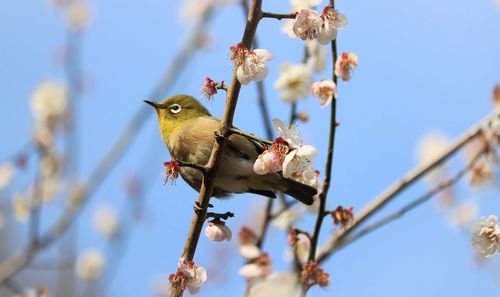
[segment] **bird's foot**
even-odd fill
[[[199,202],[197,200],[194,204],[194,212],[198,215],[200,215],[204,209],[203,208]],[[209,203],[208,206],[208,208],[213,208],[213,205]]]
[[[218,130],[214,132],[214,136],[217,142],[220,143],[221,143],[224,138],[224,137],[220,131]]]
[[[229,212],[223,213],[218,213],[208,212],[207,215],[207,219],[213,218],[216,219],[221,219],[226,220],[230,218],[230,217],[234,217],[234,213],[227,211]]]

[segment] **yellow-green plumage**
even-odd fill
[[[187,95],[175,95],[159,103],[145,101],[154,106],[157,112],[161,135],[173,159],[186,162],[204,165],[208,162],[215,140],[214,133],[219,129],[220,123],[218,119],[211,116],[207,109],[194,98]],[[312,198],[316,193],[315,189],[292,180],[283,178],[279,173],[272,173],[258,176],[253,170],[253,165],[258,156],[263,150],[260,144],[239,135],[234,134],[229,137],[228,144],[223,154],[219,169],[215,179],[213,196],[219,198],[226,197],[233,193],[242,193],[247,192],[256,193],[270,197],[275,197],[273,192],[278,191],[284,192],[307,204],[312,204]],[[181,167],[180,173],[183,178],[190,186],[199,191],[203,174],[196,169],[187,167]]]

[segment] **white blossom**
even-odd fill
[[[94,281],[99,279],[106,264],[105,256],[98,250],[92,249],[88,249],[81,253],[78,257],[75,267],[75,271],[77,276],[81,279],[87,281]]]
[[[95,211],[93,215],[93,224],[96,230],[103,235],[108,237],[112,237],[116,235],[119,231],[120,222],[118,217],[114,209],[110,207],[105,205],[100,205]]]
[[[500,228],[498,224],[498,219],[495,215],[491,215],[487,217],[481,217],[477,223],[473,225],[472,230],[472,238],[471,240],[473,248],[480,254],[486,257],[492,256],[496,253],[500,252]]]
[[[280,91],[281,96],[284,101],[291,103],[296,102],[300,98],[307,98],[309,95],[309,90],[313,81],[312,76],[311,69],[304,64],[288,64],[286,63],[281,65],[280,70],[280,75],[278,79],[274,82],[274,87]]]
[[[437,131],[433,131],[428,133],[422,137],[418,144],[416,153],[417,155],[417,160],[419,164],[427,164],[433,162],[445,151],[448,146],[450,142],[448,137],[442,133]],[[439,166],[426,175],[426,180],[432,183],[440,182],[445,174],[444,166]]]
[[[305,43],[307,50],[308,54],[308,58],[306,63],[309,68],[313,71],[317,73],[321,73],[325,70],[326,56],[326,51],[325,47],[321,46],[317,42],[309,40],[306,40]]]
[[[58,83],[51,81],[46,81],[37,88],[32,95],[30,104],[32,112],[39,123],[49,127],[53,127],[61,122],[67,112],[68,106],[67,91],[66,87]]]
[[[12,198],[11,203],[15,219],[20,222],[26,222],[30,214],[32,204],[30,199],[24,195],[17,193],[15,193]]]
[[[283,177],[288,178],[296,178],[309,168],[312,162],[312,158],[318,155],[318,151],[311,145],[304,145],[290,152],[285,158],[283,165]]]
[[[270,271],[269,267],[260,265],[256,263],[250,263],[241,267],[238,272],[239,274],[249,281],[266,277],[270,272]]]
[[[239,254],[245,258],[249,259],[253,259],[258,257],[261,253],[260,249],[254,244],[252,243],[247,243],[249,244],[244,244],[240,246],[239,250]]]
[[[321,16],[323,23],[317,36],[317,41],[321,44],[325,45],[335,39],[337,35],[337,30],[341,29],[346,27],[348,22],[347,18],[340,12],[326,5]]]
[[[300,213],[298,210],[294,209],[289,209],[282,212],[272,221],[272,225],[277,227],[282,230],[286,230],[287,229],[294,223],[302,218]]]
[[[260,81],[267,77],[269,71],[267,66],[268,65],[264,64],[272,59],[272,54],[268,51],[264,49],[257,49],[250,51],[241,43],[239,43],[234,46],[230,46],[231,53],[230,60],[234,62],[236,70],[237,77],[239,82],[244,85],[248,84],[253,80]]]
[[[337,96],[337,90],[335,82],[331,80],[322,80],[312,84],[311,90],[313,95],[314,96],[320,99],[322,108],[330,104],[333,99],[333,98]]]
[[[11,182],[15,174],[15,167],[12,163],[8,161],[1,164],[0,165],[0,191],[7,187]]]
[[[451,214],[450,222],[453,227],[461,228],[466,227],[470,225],[477,215],[479,211],[477,203],[473,200],[469,200],[464,202],[452,209]]]
[[[232,237],[232,233],[230,228],[226,226],[226,224],[222,221],[209,221],[207,226],[205,230],[205,234],[208,239],[213,241],[220,242],[225,240],[230,241]]]
[[[301,10],[296,16],[293,25],[293,31],[297,37],[301,38],[302,40],[315,39],[318,35],[323,24],[323,20],[320,15],[320,14],[313,10],[305,8]]]
[[[297,284],[297,279],[293,274],[289,273],[272,273],[267,277],[252,284],[248,297],[299,297],[300,290]]]
[[[90,19],[91,14],[91,10],[89,4],[81,1],[71,1],[65,8],[65,15],[68,25],[72,28],[76,30],[81,30],[85,28],[88,24]]]
[[[272,121],[273,127],[277,130],[281,137],[282,138],[286,141],[291,148],[296,148],[302,145],[303,141],[299,130],[295,124],[289,125],[288,123],[281,120],[277,118],[273,118]]]
[[[186,262],[181,259],[179,262],[179,270],[190,278],[187,284],[187,288],[190,294],[194,294],[198,293],[200,289],[203,284],[207,279],[207,274],[205,268],[196,266],[193,262]]]

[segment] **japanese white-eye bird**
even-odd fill
[[[159,103],[147,100],[143,100],[155,108],[157,112],[161,136],[167,147],[173,159],[202,166],[207,164],[215,142],[215,132],[220,128],[220,120],[212,116],[204,106],[196,99],[188,95],[175,95]],[[308,205],[313,204],[313,197],[317,192],[315,188],[284,177],[279,173],[271,173],[259,175],[254,172],[253,166],[257,158],[264,150],[261,144],[241,135],[231,134],[223,154],[218,171],[215,178],[212,196],[223,199],[233,193],[243,193],[247,192],[275,198],[275,192],[283,192]],[[181,166],[180,173],[184,180],[194,189],[199,192],[203,175],[199,169]]]

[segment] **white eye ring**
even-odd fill
[[[182,109],[180,105],[178,104],[175,104],[171,105],[169,109],[171,113],[175,113],[173,114],[179,113]]]

